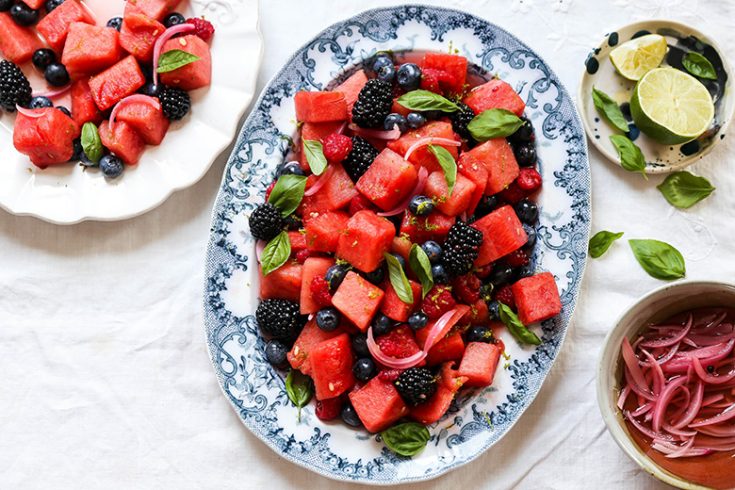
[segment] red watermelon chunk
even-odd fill
[[[174,12],[181,0],[128,0],[125,9],[125,15],[128,15],[129,10],[138,10],[152,19],[161,20],[167,15]]]
[[[307,247],[312,251],[323,252],[336,252],[339,240],[342,233],[347,229],[347,225],[350,218],[346,213],[338,211],[333,212],[327,211],[308,221],[305,226]]]
[[[135,101],[128,103],[117,112],[117,120],[125,122],[131,126],[142,138],[146,144],[155,145],[159,145],[165,136],[171,122],[165,116],[161,108],[157,108],[147,103]],[[150,98],[153,102],[157,102],[157,99]]]
[[[437,171],[430,174],[427,181],[424,193],[436,201],[436,208],[447,216],[457,216],[468,210],[474,197],[476,186],[471,180],[459,173],[457,174],[455,185],[453,189],[452,194],[448,196],[448,188],[444,172]]]
[[[409,280],[413,295],[413,303],[409,304],[405,303],[400,299],[392,285],[389,281],[384,284],[385,295],[380,307],[381,312],[393,320],[400,322],[406,322],[410,314],[420,305],[422,289],[420,284],[414,280]]]
[[[303,250],[307,248],[306,243],[306,239],[305,234],[300,230],[298,231],[289,231],[287,232],[291,246],[292,251],[296,251]]]
[[[137,164],[144,149],[145,145],[142,139],[132,127],[126,123],[121,121],[116,122],[114,126],[114,131],[110,129],[109,121],[103,121],[99,128],[99,134],[102,144],[113,153],[122,159],[126,165],[133,165]]]
[[[451,227],[456,222],[456,217],[447,216],[437,211],[427,216],[421,217],[413,216],[410,212],[406,211],[400,229],[400,234],[408,238],[415,243],[422,243],[428,240],[435,240],[440,242],[445,239]]]
[[[473,89],[462,101],[469,106],[477,114],[489,109],[499,108],[508,110],[519,116],[523,114],[525,108],[525,104],[521,98],[509,84],[499,79],[494,79]]]
[[[410,147],[419,140],[430,137],[451,139],[458,141],[450,123],[443,121],[431,121],[420,128],[407,132],[398,139],[388,143],[388,147],[403,157]],[[430,172],[442,169],[437,162],[435,157],[426,146],[418,149],[411,154],[409,161],[414,164],[426,167]],[[458,156],[458,151],[457,147],[448,145],[439,144],[436,146],[444,146],[456,160]]]
[[[370,272],[376,269],[383,260],[383,254],[390,249],[395,233],[395,226],[387,219],[377,216],[373,211],[363,210],[354,214],[348,221],[346,231],[340,235],[336,255],[347,261],[356,268],[364,272]]]
[[[318,91],[314,92],[304,91],[300,91],[294,96],[296,116],[298,121],[310,122],[344,121],[348,118],[347,105],[344,94],[338,92],[328,91]]]
[[[470,153],[466,152],[461,155],[457,164],[459,173],[463,175],[475,184],[475,188],[472,194],[467,211],[472,214],[484,195],[488,180],[488,170],[484,164],[471,157],[466,157]]]
[[[432,398],[427,402],[411,408],[410,417],[426,425],[434,423],[440,420],[448,410],[455,394],[463,384],[466,378],[458,376],[452,368],[450,363],[446,363],[442,368],[441,373],[436,392]]]
[[[122,54],[122,50],[119,45],[119,33],[114,29],[90,25],[83,22],[75,22],[70,27],[66,42],[63,49],[62,61],[73,78],[97,73],[118,62]]]
[[[335,337],[317,344],[310,354],[312,375],[317,400],[323,400],[337,397],[354,387],[355,379],[352,371],[353,357],[350,338],[346,332]]]
[[[148,63],[152,61],[154,46],[157,38],[165,31],[165,26],[128,2],[126,9],[122,27],[120,33],[120,44],[124,50],[132,55],[141,62]]]
[[[134,93],[145,84],[145,78],[136,60],[133,56],[128,56],[109,68],[97,75],[90,78],[89,83],[93,98],[97,106],[100,110],[104,111],[112,107],[125,97]]]
[[[342,121],[331,121],[333,122],[314,123],[305,121],[301,127],[301,139],[299,155],[299,161],[301,168],[307,171],[310,169],[304,150],[303,143],[304,140],[310,140],[321,141],[329,135],[338,131],[341,127],[343,123]]]
[[[444,73],[440,81],[440,85],[445,93],[454,94],[460,94],[463,92],[467,74],[467,59],[465,56],[431,52],[425,54],[421,64],[422,69],[432,69],[444,71]]]
[[[7,12],[0,12],[0,53],[3,57],[12,62],[18,64],[22,64],[30,60],[35,50],[42,48],[41,40],[36,36],[32,29],[22,27],[15,23]]]
[[[299,301],[301,293],[303,266],[297,263],[287,263],[264,276],[259,265],[260,279],[260,292],[259,297],[262,299],[285,299],[293,301]]]
[[[163,46],[162,53],[174,50],[181,50],[192,54],[198,57],[198,60],[172,71],[160,74],[160,80],[163,84],[180,88],[184,90],[189,91],[209,86],[211,82],[212,69],[211,54],[209,45],[199,37],[195,35],[188,35],[168,40]]]
[[[95,20],[88,11],[84,8],[79,0],[67,0],[57,7],[40,20],[36,27],[38,31],[52,48],[57,52],[61,52],[68,34],[70,26],[76,22],[83,22],[91,25],[95,25]]]
[[[65,163],[73,156],[73,140],[79,135],[79,128],[73,120],[60,111],[52,108],[36,109],[34,112],[43,114],[37,118],[32,118],[19,113],[16,118],[13,132],[13,144],[19,152],[28,156],[35,165],[41,168],[51,165]]]
[[[343,333],[340,329],[330,332],[324,331],[317,326],[315,320],[313,320],[307,322],[295,342],[291,350],[286,356],[292,368],[297,369],[307,376],[311,376],[312,372],[310,355],[313,349],[322,342],[331,339]]]
[[[330,177],[320,192],[324,194],[331,209],[339,209],[347,206],[352,199],[359,195],[359,193],[349,176],[340,163],[330,164],[333,169]]]
[[[399,255],[404,258],[407,262],[409,259],[410,250],[413,244],[409,238],[405,236],[397,236],[393,238],[391,248],[391,252]]]
[[[327,271],[335,262],[332,258],[320,257],[310,257],[305,260],[303,266],[301,279],[300,302],[300,313],[305,314],[316,313],[320,308],[318,304],[312,299],[311,286],[313,279],[320,276],[324,277]]]
[[[519,318],[525,325],[531,324],[543,321],[558,315],[561,311],[562,307],[559,292],[553,275],[547,271],[539,274],[519,280],[512,287],[518,312]]]
[[[360,92],[367,82],[368,78],[363,70],[359,70],[333,90],[343,94],[347,105],[347,110],[350,115],[354,104],[357,100]]]
[[[446,336],[438,341],[429,351],[426,360],[428,365],[433,366],[449,361],[453,361],[461,359],[465,349],[465,344],[462,338],[461,331],[454,330],[449,332]],[[429,328],[422,328],[416,332],[416,338],[419,345],[423,347],[430,330]]]
[[[467,377],[466,386],[473,387],[485,387],[492,384],[498,365],[501,354],[501,349],[496,345],[491,343],[477,342],[470,342],[467,345],[458,370],[459,375]]]
[[[485,190],[485,195],[493,195],[507,188],[520,174],[520,170],[511,147],[509,143],[503,138],[498,138],[489,140],[479,145],[470,151],[463,154],[459,161],[464,161],[463,165],[483,164],[488,172],[487,184]]]
[[[73,119],[80,127],[87,122],[93,122],[98,125],[102,120],[103,116],[95,103],[90,89],[88,79],[81,79],[73,82],[71,89],[71,110]]]
[[[483,233],[483,240],[475,266],[481,267],[494,261],[520,248],[527,242],[528,238],[512,206],[506,205],[495,210],[472,224],[472,226]]]
[[[365,173],[361,176],[356,185],[356,189],[382,210],[391,210],[407,197],[414,188],[418,179],[418,173],[415,167],[405,160],[398,154],[391,150],[386,148],[378,155]]]
[[[379,288],[360,276],[351,270],[347,275],[334,294],[332,300],[333,305],[348,319],[352,322],[362,331],[366,331],[384,296],[384,292]]]
[[[379,432],[389,427],[408,413],[408,408],[392,383],[383,381],[376,376],[360,389],[349,394],[350,400],[358,416],[367,430],[372,433]]]
[[[32,9],[36,10],[42,7],[44,3],[45,0],[23,0],[23,4],[24,3]]]

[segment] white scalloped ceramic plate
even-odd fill
[[[211,87],[191,92],[193,105],[191,115],[172,126],[162,144],[157,147],[147,147],[138,165],[126,168],[125,175],[113,182],[108,182],[98,170],[85,170],[74,164],[59,165],[42,170],[32,165],[29,160],[14,149],[12,141],[13,114],[0,114],[0,206],[13,214],[34,216],[56,224],[71,224],[86,220],[114,221],[133,217],[155,208],[175,191],[191,186],[204,175],[218,155],[228,146],[236,132],[242,115],[254,96],[263,43],[258,27],[258,0],[185,0],[179,9],[187,16],[203,16],[215,24],[216,32],[212,42],[213,74]],[[110,16],[121,15],[124,5],[123,0],[86,0],[103,24]],[[22,67],[28,75],[35,69],[30,65]],[[37,77],[32,80],[34,87],[40,88]]]

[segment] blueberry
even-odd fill
[[[518,165],[526,167],[535,165],[537,161],[537,157],[536,150],[533,144],[532,143],[528,144],[525,144],[516,148],[515,151],[515,155]]]
[[[86,167],[96,167],[100,165],[100,162],[94,162],[91,160],[89,158],[86,154],[83,149],[82,149],[79,160],[82,165]]]
[[[373,331],[373,335],[376,336],[384,335],[388,333],[392,330],[393,324],[392,320],[388,317],[382,313],[378,313],[373,320],[372,325]]]
[[[418,311],[411,314],[408,319],[408,323],[411,328],[415,331],[419,330],[425,327],[428,321],[427,315],[422,312]]]
[[[435,205],[434,201],[427,196],[420,195],[416,195],[410,200],[408,208],[411,213],[416,216],[425,216],[430,214],[434,211]]]
[[[351,342],[353,351],[356,356],[361,357],[370,357],[370,352],[367,346],[367,338],[365,333],[359,333],[353,337]]]
[[[118,157],[113,155],[106,155],[102,157],[99,163],[100,169],[105,176],[109,178],[117,178],[123,173],[124,167],[122,160]]]
[[[287,175],[298,175],[303,176],[306,174],[300,166],[298,162],[289,162],[280,167],[278,172],[278,176]]]
[[[404,258],[400,255],[395,253],[391,253],[392,256],[395,257],[398,262],[403,270],[405,271],[406,269],[406,262]]]
[[[522,225],[525,232],[528,238],[526,243],[524,247],[528,249],[533,249],[536,243],[537,239],[537,233],[534,227],[528,224],[523,223]]]
[[[497,288],[507,283],[512,279],[513,275],[513,268],[506,264],[501,262],[494,265],[494,266],[488,278],[488,281],[493,284],[494,287]]]
[[[345,265],[339,264],[335,264],[328,269],[325,275],[325,279],[329,285],[330,291],[333,292],[337,290],[337,289],[344,279],[347,273],[350,269]]]
[[[60,63],[54,62],[46,67],[44,75],[47,82],[51,85],[56,87],[60,87],[68,84],[70,80],[68,72],[65,66]]]
[[[185,17],[181,13],[175,12],[166,16],[163,21],[163,25],[167,28],[185,23],[186,21]]]
[[[433,279],[435,284],[446,284],[449,282],[450,278],[443,265],[439,264],[433,265],[431,270]]]
[[[368,358],[359,358],[353,366],[353,373],[356,379],[360,381],[368,381],[374,376],[376,369],[375,364],[372,359]]]
[[[429,240],[423,243],[421,247],[426,254],[430,262],[433,264],[438,262],[440,258],[442,250],[441,246],[437,242]]]
[[[489,343],[492,341],[493,337],[492,331],[486,326],[474,326],[467,330],[466,337],[466,342],[478,342]]]
[[[31,109],[39,109],[44,108],[53,107],[53,102],[48,98],[44,96],[36,96],[31,99],[29,107]]]
[[[407,128],[407,123],[406,119],[403,115],[396,113],[391,113],[385,118],[384,123],[384,129],[388,131],[392,130],[397,125],[401,132],[405,132]]]
[[[479,202],[475,210],[474,215],[475,218],[478,219],[485,216],[491,212],[497,207],[498,203],[498,197],[493,195],[494,196],[483,196]]]
[[[70,111],[67,107],[63,106],[57,106],[56,109],[60,111],[69,117],[72,117],[72,115]]]
[[[347,403],[343,407],[341,411],[341,417],[344,422],[349,425],[353,427],[361,427],[362,423],[357,413],[351,404]]]
[[[155,84],[151,82],[146,84],[141,88],[140,92],[145,95],[152,97],[157,97],[161,94],[161,89],[160,85]]]
[[[377,79],[392,83],[395,77],[396,73],[395,67],[391,64],[387,65],[381,67],[377,72]]]
[[[413,63],[405,63],[400,66],[397,72],[397,82],[400,87],[407,91],[415,90],[419,87],[421,79],[421,70],[419,66]]]
[[[493,300],[488,302],[487,301],[489,319],[494,320],[499,320],[500,316],[499,315],[499,302],[495,300]]]
[[[22,2],[13,5],[10,9],[10,15],[15,23],[20,26],[31,26],[37,23],[39,19],[39,11],[32,9]]]
[[[426,118],[422,114],[414,112],[410,112],[406,118],[409,128],[416,129],[422,126],[426,123]]]
[[[373,271],[365,274],[365,278],[373,284],[380,285],[384,281],[385,277],[385,268],[382,264]]]
[[[72,156],[69,161],[74,162],[79,161],[81,160],[81,156],[83,152],[83,149],[80,138],[77,138],[73,140],[73,152]]]
[[[517,280],[528,277],[533,276],[535,272],[535,269],[533,265],[529,263],[529,264],[520,267],[514,270],[514,280]]]
[[[371,68],[373,72],[378,73],[381,68],[388,65],[393,66],[393,62],[391,58],[386,53],[381,53],[376,56],[373,61]]]
[[[266,344],[265,351],[265,356],[267,361],[273,366],[279,368],[285,367],[287,359],[288,348],[285,344],[278,340],[271,340]]]
[[[0,12],[5,12],[9,10],[13,5],[14,0],[0,0]]]
[[[508,138],[512,143],[517,144],[529,142],[533,139],[534,131],[533,127],[529,119],[524,116],[520,118],[523,122],[523,123],[516,132],[509,136]]]
[[[33,65],[40,70],[45,70],[47,66],[56,61],[56,55],[54,51],[50,49],[46,48],[42,48],[35,51],[32,58]]]
[[[50,13],[52,11],[59,6],[64,3],[65,0],[47,0],[45,3],[45,7],[46,11]]]
[[[533,224],[537,222],[539,213],[537,205],[532,201],[528,199],[523,199],[514,206],[514,208],[519,219],[524,223],[529,224]]]
[[[335,330],[339,327],[340,316],[339,312],[333,307],[329,307],[321,309],[317,312],[316,317],[316,323],[319,328],[324,331],[330,332]]]

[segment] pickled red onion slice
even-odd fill
[[[404,157],[405,160],[409,160],[410,156],[418,149],[429,144],[433,144],[458,147],[462,145],[460,142],[452,139],[435,137],[428,137],[426,138],[422,138],[418,140],[412,145],[408,149]]]
[[[372,326],[367,329],[367,347],[373,357],[379,362],[385,366],[397,369],[407,369],[415,366],[421,362],[427,355],[425,351],[420,351],[406,358],[397,358],[390,356],[384,354],[374,339],[372,328]]]
[[[328,181],[334,171],[334,167],[329,166],[326,170],[317,180],[311,187],[304,192],[304,196],[311,196],[317,193]]]
[[[46,114],[48,110],[53,108],[31,109],[26,108],[16,105],[17,112],[27,117],[35,119],[42,117]]]
[[[110,129],[113,129],[117,121],[117,116],[120,110],[131,103],[139,102],[150,106],[157,110],[161,110],[161,106],[159,100],[155,98],[141,94],[134,94],[120,100],[115,106],[111,112],[110,119]]]
[[[153,81],[154,85],[158,85],[158,70],[161,53],[164,44],[170,39],[177,34],[190,32],[196,29],[193,24],[184,23],[184,24],[175,25],[167,29],[159,36],[154,45],[153,62]]]
[[[368,138],[384,140],[395,140],[401,137],[401,132],[397,125],[394,125],[393,129],[389,130],[379,130],[362,128],[351,122],[348,126],[355,134]]]

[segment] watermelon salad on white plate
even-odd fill
[[[0,168],[0,206],[13,214],[30,215],[58,224],[71,224],[86,220],[119,220],[139,215],[161,204],[172,192],[197,183],[232,138],[242,115],[253,97],[263,44],[258,28],[258,6],[256,1],[162,0],[111,1],[93,0],[0,0],[0,69],[0,146],[3,164]]]

